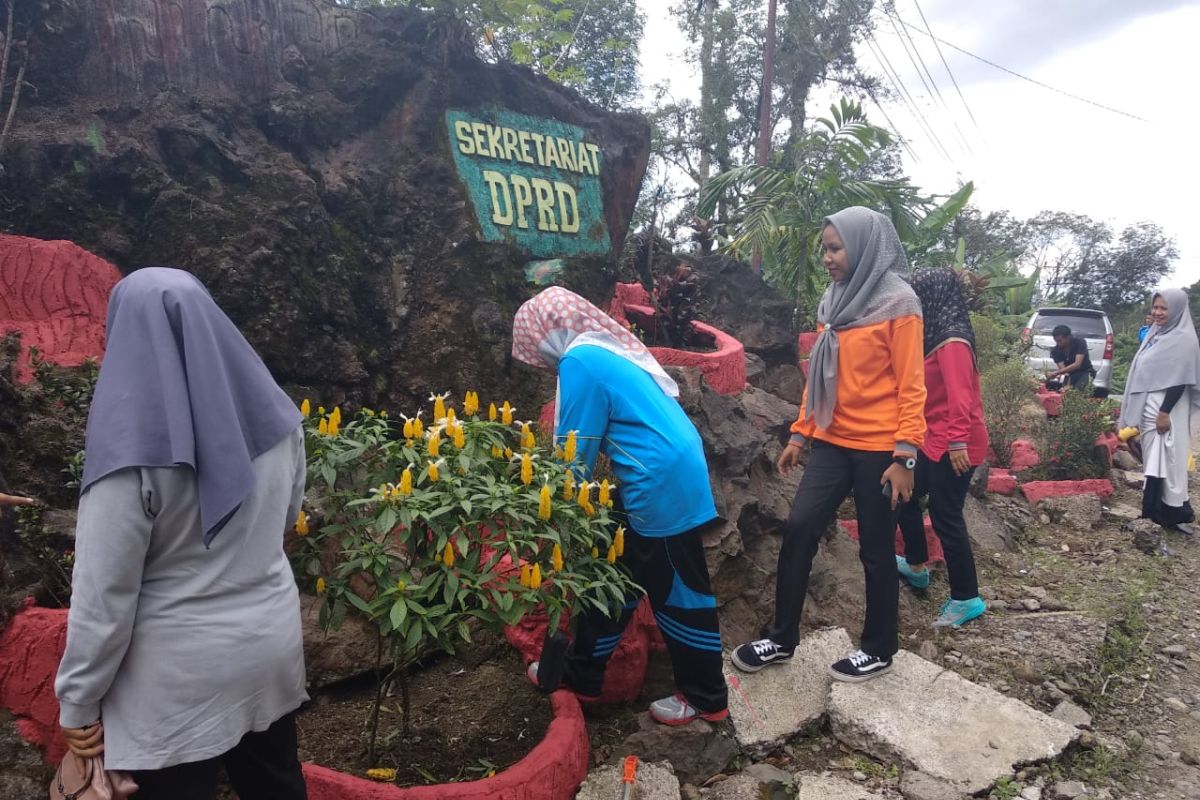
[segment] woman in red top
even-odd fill
[[[914,588],[923,589],[929,586],[928,556],[920,500],[926,494],[933,530],[941,541],[946,558],[952,598],[943,605],[934,627],[958,627],[983,614],[987,607],[978,594],[978,580],[963,509],[973,470],[987,457],[988,437],[984,420],[973,332],[959,277],[950,269],[936,268],[917,271],[911,284],[922,305],[924,320],[924,364],[927,393],[925,412],[927,431],[917,462],[913,498],[900,509],[899,522],[904,536],[906,556],[897,556],[898,571]]]

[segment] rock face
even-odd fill
[[[953,673],[903,650],[897,654],[892,672],[864,684],[834,683],[831,694],[830,717],[835,735],[847,745],[883,758],[894,757],[907,766],[949,782],[967,793],[982,792],[1003,776],[1011,775],[1015,765],[1053,758],[1077,738],[1078,730],[994,691],[970,683]]]
[[[850,638],[842,628],[815,632],[803,637],[792,659],[782,664],[750,674],[740,672],[731,664],[727,664],[726,680],[730,688],[730,712],[738,743],[749,752],[765,752],[775,748],[821,718],[826,712],[832,680],[827,667],[851,649]]]
[[[126,270],[145,264],[178,265],[196,272],[290,390],[318,394],[326,405],[346,399],[411,411],[433,391],[480,389],[506,393],[521,407],[550,394],[549,377],[510,364],[510,315],[548,278],[604,303],[616,279],[615,256],[627,229],[648,155],[649,125],[638,116],[603,112],[569,90],[522,69],[476,60],[468,35],[454,24],[401,7],[359,11],[325,0],[134,0],[111,12],[77,0],[50,0],[35,7],[28,81],[40,90],[25,95],[5,152],[6,182],[0,190],[0,216],[9,232],[75,242]]]

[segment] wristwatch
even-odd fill
[[[904,455],[893,455],[893,462],[900,465],[909,471],[913,471],[917,463],[916,457]]]

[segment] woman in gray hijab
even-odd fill
[[[1145,479],[1142,516],[1164,526],[1190,533],[1195,516],[1188,500],[1187,468],[1191,441],[1191,426],[1200,408],[1200,349],[1186,293],[1179,289],[1167,289],[1154,294],[1151,314],[1153,325],[1131,363],[1121,410],[1120,427],[1137,427],[1141,435]]]
[[[810,361],[810,376],[801,412],[777,464],[782,473],[794,468],[811,442],[811,452],[785,527],[777,570],[775,618],[765,638],[738,646],[730,657],[737,668],[751,672],[791,658],[799,641],[799,625],[813,559],[822,535],[842,502],[853,490],[859,525],[860,555],[866,578],[866,616],[859,649],[830,667],[835,680],[866,681],[889,670],[897,648],[898,578],[894,546],[897,502],[911,499],[917,453],[926,433],[923,334],[920,303],[902,275],[907,269],[903,248],[889,218],[864,207],[850,207],[827,218],[823,233],[823,262],[832,280],[818,307],[819,336]]]
[[[106,350],[89,416],[66,647],[56,681],[64,737],[73,753],[86,757],[104,754],[106,769],[132,772],[140,800],[209,800],[216,795],[219,767],[224,766],[241,800],[300,800],[307,795],[296,751],[294,712],[306,698],[298,591],[283,547],[283,534],[299,513],[305,479],[305,458],[299,411],[274,381],[262,361],[196,278],[182,270],[146,267],[118,282],[109,301]]]

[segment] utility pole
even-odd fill
[[[769,162],[771,138],[771,120],[773,85],[774,80],[777,0],[768,0],[768,15],[765,42],[763,76],[760,101],[759,134],[756,155],[756,165],[767,166]],[[752,267],[757,272],[761,272],[762,256],[761,250],[755,249],[752,261]]]

